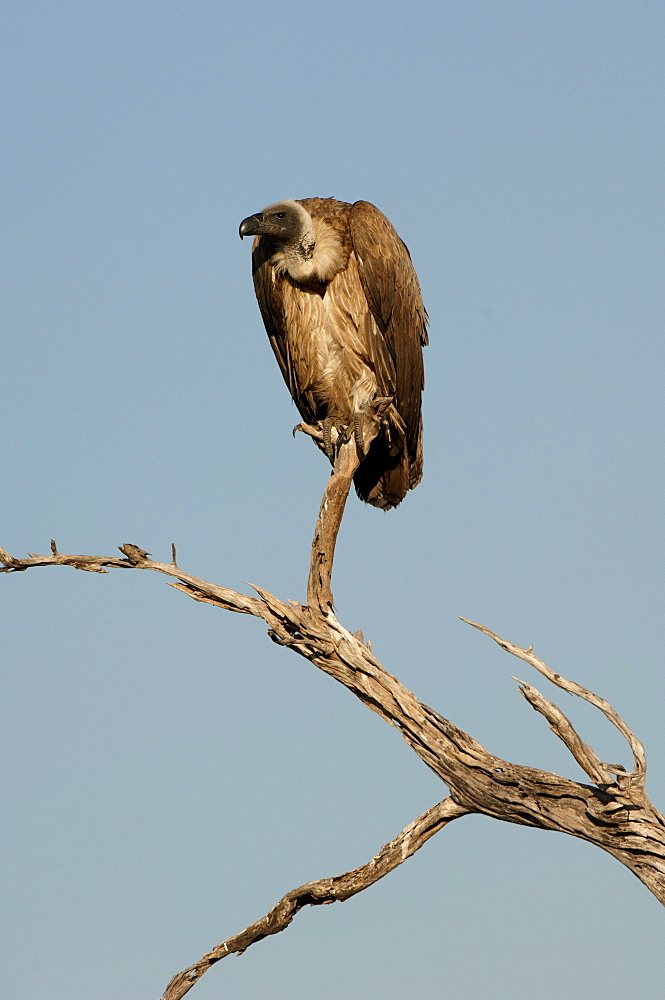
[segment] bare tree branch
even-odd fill
[[[597,784],[613,784],[613,773],[606,769],[593,750],[581,740],[570,721],[558,707],[548,700],[536,689],[517,678],[512,678],[520,684],[520,692],[536,711],[540,712],[548,721],[553,732],[560,738],[588,776]]]
[[[359,466],[359,459],[354,438],[341,444],[337,453],[332,473],[326,485],[321,503],[312,546],[307,592],[307,603],[310,608],[317,608],[325,613],[334,606],[331,588],[331,575],[336,541],[353,477]]]
[[[283,931],[303,907],[327,904],[345,900],[367,888],[392,871],[416,852],[436,833],[453,820],[469,812],[448,797],[424,813],[411,823],[396,837],[388,843],[367,863],[347,873],[310,882],[290,891],[264,916],[237,934],[220,943],[197,962],[172,978],[163,995],[162,1000],[180,1000],[212,965],[233,953],[241,954],[254,943],[266,937]]]
[[[254,598],[185,573],[177,564],[174,545],[170,564],[153,560],[147,551],[131,543],[119,547],[123,558],[62,554],[52,540],[50,556],[34,555],[19,560],[0,547],[0,572],[13,573],[41,566],[64,565],[89,572],[105,573],[115,568],[151,570],[170,577],[171,585],[197,601],[263,619],[274,642],[289,647],[342,684],[398,731],[415,753],[450,788],[451,795],[417,819],[366,864],[346,874],[308,883],[288,893],[261,919],[222,943],[171,980],[162,1000],[180,1000],[209,967],[233,952],[240,953],[254,942],[284,929],[302,907],[347,899],[394,869],[449,821],[472,812],[508,822],[571,834],[603,848],[633,872],[661,902],[665,903],[665,820],[649,801],[645,791],[646,757],[642,744],[608,702],[552,670],[528,649],[522,649],[484,626],[462,619],[532,666],[556,686],[585,700],[600,710],[625,738],[633,754],[634,770],[628,774],[618,765],[606,765],[579,736],[565,714],[531,685],[519,681],[521,694],[547,721],[593,784],[586,785],[540,770],[510,763],[494,756],[468,734],[420,701],[379,663],[359,631],[352,634],[338,622],[332,610],[331,577],[335,545],[358,457],[355,441],[340,442],[332,472],[324,492],[312,546],[306,605],[283,601],[256,585]]]
[[[563,714],[550,713],[550,720],[566,744],[594,783],[588,786],[538,769],[510,763],[494,756],[468,734],[420,701],[383,667],[361,639],[344,628],[332,613],[291,602],[284,602],[260,587],[254,587],[259,597],[250,597],[187,574],[176,565],[156,562],[138,545],[121,546],[125,558],[66,555],[59,553],[19,560],[0,549],[0,561],[8,573],[46,565],[96,566],[96,571],[117,567],[155,570],[177,581],[172,585],[195,599],[229,610],[253,615],[267,622],[271,639],[294,650],[353,692],[365,705],[397,729],[414,752],[449,786],[454,802],[465,809],[508,822],[554,830],[584,839],[613,855],[632,872],[665,904],[665,820],[646,796],[642,781],[647,766],[642,745],[607,702],[552,671],[529,650],[521,649],[482,626],[474,625],[508,650],[533,665],[558,686],[593,703],[625,734],[636,760],[635,774],[624,774],[587,753]],[[545,700],[532,695],[530,702],[545,708]]]
[[[0,573],[17,572],[40,566],[67,566],[91,572],[106,573],[111,568],[152,570],[177,579],[183,585],[178,588],[199,600],[203,599],[226,609],[262,617],[261,610],[264,604],[259,600],[199,579],[181,570],[174,561],[169,564],[153,561],[147,551],[129,542],[118,548],[126,558],[82,555],[69,555],[58,552],[55,541],[51,540],[52,556],[30,554],[28,559],[18,559],[11,556],[4,548],[0,547]],[[201,596],[195,597],[200,585]],[[175,556],[175,546],[171,549]]]
[[[625,738],[631,749],[634,761],[634,772],[626,774],[619,770],[612,773],[617,773],[617,780],[620,784],[630,782],[640,787],[644,787],[646,772],[646,757],[643,745],[624,721],[608,702],[587,689],[555,672],[534,654],[532,645],[526,650],[509,641],[504,639],[488,628],[462,617],[462,620],[489,636],[502,648],[530,664],[553,684],[565,691],[581,698],[600,710]],[[609,771],[613,771],[612,767],[602,765]]]

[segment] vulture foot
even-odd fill
[[[363,459],[367,454],[370,445],[378,435],[382,426],[389,431],[389,425],[386,419],[387,410],[393,405],[393,397],[381,397],[377,396],[361,410],[357,411],[354,415],[354,436],[359,457]]]
[[[326,455],[333,465],[339,448],[343,444],[350,440],[347,428],[337,418],[328,417],[316,424],[309,424],[303,421],[295,426],[292,431],[293,437],[299,431],[311,437],[317,445]]]
[[[338,448],[349,440],[348,430],[345,425],[339,422],[339,418],[327,417],[320,423],[323,443],[323,449],[333,465],[336,457]]]
[[[323,436],[320,427],[317,425],[308,424],[304,422],[301,422],[294,426],[292,430],[293,437],[295,438],[296,433],[299,431],[306,434],[312,438],[317,444],[322,445],[323,443]]]

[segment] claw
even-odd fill
[[[354,437],[359,458],[365,458],[372,443],[383,428],[384,434],[390,435],[390,424],[387,418],[388,410],[393,407],[394,399],[389,396],[376,396],[371,401],[354,413]]]
[[[294,437],[298,431],[306,434],[314,439],[319,444],[321,444],[323,440],[321,430],[318,426],[305,423],[304,421],[294,426],[292,433]]]
[[[335,417],[326,417],[320,424],[321,428],[323,443],[322,447],[332,464],[334,464],[339,448],[345,443],[350,440],[347,427]]]
[[[338,444],[340,445],[348,442],[351,438],[347,426],[340,424],[337,429],[338,431]]]

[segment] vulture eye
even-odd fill
[[[278,219],[283,219],[286,217],[286,213],[284,212],[277,212],[275,214]]]

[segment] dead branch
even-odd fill
[[[533,646],[524,649],[509,641],[502,638],[488,628],[467,619],[461,619],[489,636],[502,648],[530,664],[553,684],[565,691],[581,698],[600,710],[628,742],[632,752],[634,763],[634,772],[627,776],[621,771],[614,771],[609,765],[603,765],[608,771],[617,774],[624,783],[628,779],[643,788],[646,775],[646,758],[643,745],[624,721],[608,702],[582,686],[565,678],[551,669],[533,653]]]
[[[358,468],[359,460],[355,440],[351,438],[339,447],[331,475],[327,483],[321,503],[312,545],[310,567],[307,590],[307,604],[314,609],[318,609],[325,614],[333,605],[331,586],[331,577],[336,541],[353,477]]]
[[[180,1000],[212,965],[234,953],[241,954],[250,946],[263,938],[283,931],[303,907],[341,902],[364,890],[392,871],[416,852],[436,833],[453,820],[467,814],[468,810],[459,806],[449,796],[408,825],[400,834],[387,844],[367,863],[345,874],[310,882],[290,891],[276,903],[268,913],[237,934],[220,943],[193,965],[174,976],[169,983],[161,1000]]]
[[[649,800],[642,785],[646,766],[643,748],[627,725],[607,702],[551,670],[531,652],[504,640],[483,626],[477,626],[503,647],[533,665],[559,687],[594,703],[625,735],[636,759],[635,771],[627,773],[603,763],[585,746],[561,711],[546,713],[547,701],[528,687],[529,702],[542,712],[593,782],[585,785],[538,769],[510,763],[494,756],[468,734],[424,704],[383,667],[361,639],[344,628],[333,613],[291,602],[284,602],[260,587],[254,588],[259,597],[250,597],[187,574],[175,563],[158,563],[137,545],[123,545],[120,550],[126,558],[68,555],[55,551],[49,556],[33,555],[26,559],[16,559],[0,548],[0,572],[18,572],[37,566],[66,565],[102,572],[115,567],[153,570],[173,579],[173,586],[195,599],[231,611],[250,614],[267,622],[271,639],[290,648],[341,683],[397,730],[418,756],[449,786],[454,801],[465,809],[508,822],[567,833],[592,843],[619,859],[665,904],[665,821]]]
[[[607,701],[550,669],[528,649],[522,649],[486,627],[463,619],[492,638],[504,649],[528,663],[559,688],[584,699],[601,711],[625,738],[633,755],[634,771],[626,772],[618,765],[606,765],[580,737],[564,713],[529,684],[519,681],[521,694],[546,720],[591,781],[588,785],[495,757],[472,737],[420,701],[379,663],[360,632],[350,633],[337,620],[332,610],[331,575],[335,545],[352,479],[359,463],[355,440],[341,444],[322,501],[312,547],[306,605],[282,601],[259,586],[253,588],[258,596],[248,596],[185,573],[177,564],[174,546],[170,563],[155,562],[147,551],[131,543],[120,547],[121,556],[63,555],[52,540],[50,554],[16,558],[0,547],[0,573],[14,573],[41,566],[68,566],[89,572],[105,573],[112,569],[146,569],[170,577],[172,586],[194,599],[233,612],[253,615],[266,623],[272,640],[293,650],[345,686],[369,708],[398,730],[407,744],[449,788],[452,795],[413,822],[364,866],[343,875],[306,884],[286,894],[265,917],[223,942],[171,981],[162,1000],[178,1000],[218,960],[286,927],[302,907],[347,899],[395,868],[452,819],[473,812],[508,822],[571,834],[604,849],[634,873],[661,902],[665,903],[665,819],[653,806],[645,793],[646,757],[642,743]]]
[[[597,784],[610,784],[614,781],[612,774],[600,760],[592,749],[581,740],[570,721],[558,707],[548,700],[536,689],[524,682],[514,678],[520,685],[520,692],[536,711],[543,715],[550,724],[550,728],[562,741],[584,771]]]

